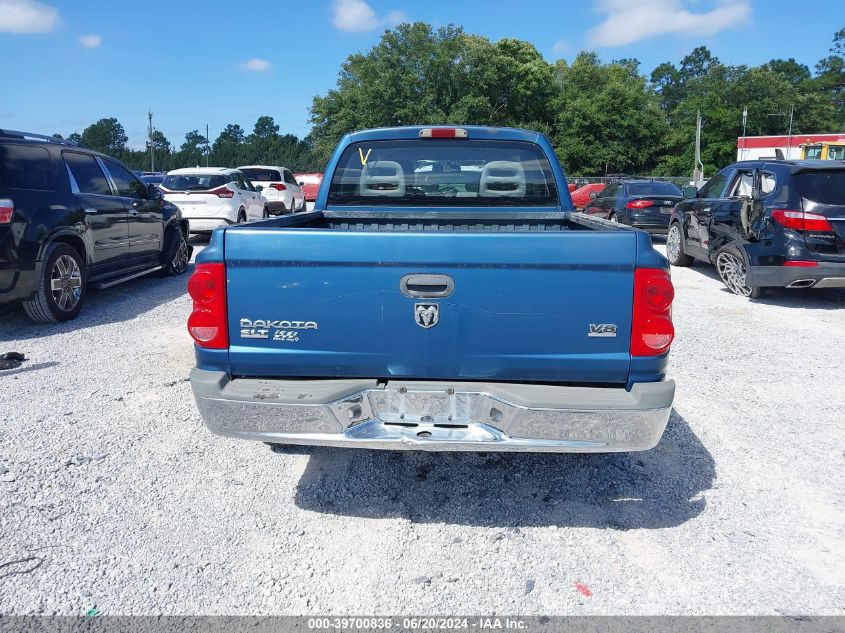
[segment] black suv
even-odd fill
[[[695,258],[714,263],[721,278],[730,291],[741,296],[758,298],[766,287],[845,287],[845,161],[797,161],[745,161],[730,165],[713,176],[699,191],[689,188],[683,193],[690,198],[674,207],[667,239],[667,257],[674,266],[687,266]]]
[[[164,201],[156,188],[151,190],[115,159],[67,141],[33,134],[0,130],[0,304],[20,302],[31,319],[41,322],[60,322],[75,318],[81,309],[88,285],[103,288],[155,271],[178,276],[187,270],[192,248],[187,244],[188,226],[177,207]]]
[[[654,234],[666,234],[672,210],[676,204],[683,200],[682,190],[671,182],[633,178],[628,178],[610,182],[602,191],[590,193],[591,201],[584,207],[584,213],[597,216],[645,230]]]

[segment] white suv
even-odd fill
[[[270,212],[276,214],[292,213],[306,210],[305,196],[300,184],[296,180],[289,169],[277,166],[251,165],[237,168],[250,180],[263,188],[263,195],[267,198]]]
[[[239,170],[213,167],[203,168],[198,167],[178,169],[169,172],[159,187],[165,199],[179,207],[184,218],[188,219],[190,233],[210,232],[219,227],[269,217],[269,203],[261,194],[261,188],[253,185]]]

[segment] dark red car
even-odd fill
[[[583,210],[586,205],[590,202],[590,193],[593,192],[599,193],[606,185],[602,183],[590,183],[583,186],[570,193],[572,202],[576,210]]]
[[[297,183],[302,183],[301,186],[306,201],[315,201],[317,194],[323,178],[323,173],[299,173],[293,175]]]

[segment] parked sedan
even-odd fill
[[[752,299],[761,296],[766,287],[815,288],[845,287],[845,163],[838,161],[797,160],[793,161],[746,161],[733,164],[720,171],[699,191],[689,187],[684,193],[691,198],[677,205],[671,217],[667,241],[667,257],[674,266],[687,266],[697,259],[714,263],[721,278],[731,292]]]
[[[591,200],[590,193],[597,193],[603,190],[605,187],[605,183],[590,183],[582,186],[571,192],[571,196],[572,202],[576,210],[583,210]]]
[[[306,200],[303,192],[297,181],[289,169],[277,166],[252,165],[238,168],[251,182],[263,188],[263,194],[267,199],[270,213],[278,215],[306,210]]]
[[[667,234],[670,216],[675,205],[684,199],[682,190],[672,183],[639,179],[628,179],[610,183],[598,194],[591,194],[592,201],[585,207],[585,213],[594,215],[642,229],[654,234]]]

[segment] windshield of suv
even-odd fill
[[[204,174],[179,174],[166,176],[161,186],[166,189],[173,191],[202,190],[218,188],[223,186],[233,179],[228,175]]]
[[[514,141],[446,139],[426,140],[409,139],[390,141],[372,141],[353,144],[346,148],[332,177],[328,205],[403,206],[559,206],[558,193],[549,162],[541,148],[534,143]]]
[[[796,189],[802,198],[818,203],[845,206],[845,170],[825,170],[814,172],[802,172],[795,174],[793,178]]]
[[[241,168],[240,171],[248,179],[253,182],[282,182],[282,175],[278,170],[257,168]]]
[[[629,183],[628,187],[631,195],[664,196],[664,195],[679,196],[683,195],[679,187],[669,182],[639,182],[635,183]]]

